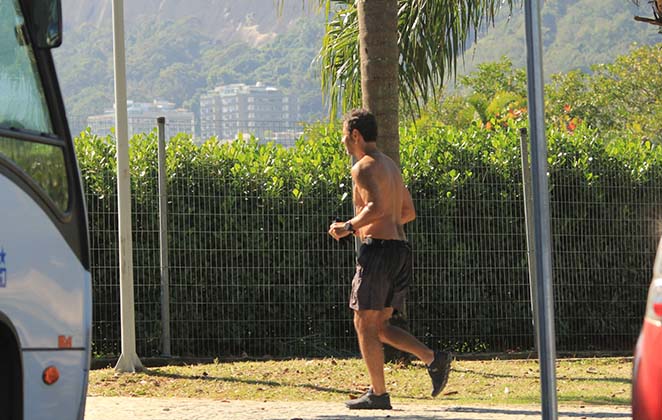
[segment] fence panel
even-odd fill
[[[291,192],[273,194],[265,185],[242,183],[223,173],[215,163],[199,164],[192,159],[170,169],[168,186],[171,335],[172,355],[199,357],[234,356],[342,356],[359,354],[347,303],[354,267],[354,244],[349,240],[337,243],[325,233],[333,217],[350,218],[352,211],[350,200],[339,197],[350,191],[348,178],[343,186],[317,185],[315,191],[299,198]],[[409,329],[429,345],[461,352],[503,352],[533,350],[534,340],[529,289],[521,174],[516,166],[511,173],[478,162],[466,172],[471,174],[451,192],[413,189],[418,218],[407,228],[414,251],[414,277],[407,308]],[[595,167],[590,183],[584,173],[569,166],[555,166],[550,173],[554,282],[557,347],[560,352],[630,351],[640,327],[658,232],[655,212],[662,200],[661,173],[650,173],[648,182],[634,182],[621,168]],[[157,356],[160,351],[160,300],[156,139],[146,150],[148,162],[132,168],[132,180],[137,343],[140,356]],[[119,354],[119,298],[117,248],[117,214],[114,176],[104,179],[114,192],[101,196],[88,192],[94,290],[94,351],[99,355]]]

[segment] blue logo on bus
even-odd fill
[[[6,254],[3,248],[1,249],[0,250],[0,288],[5,288],[6,286],[6,261],[5,263]]]

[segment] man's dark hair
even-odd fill
[[[350,135],[353,129],[357,129],[363,137],[366,142],[377,142],[377,124],[375,116],[365,109],[353,109],[344,117],[344,121],[347,125]]]

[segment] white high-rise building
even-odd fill
[[[297,97],[284,95],[278,88],[265,86],[259,82],[255,85],[235,84],[218,86],[214,90],[202,95],[200,101],[200,113],[201,137],[205,140],[213,136],[223,140],[234,140],[240,132],[245,136],[253,135],[263,142],[272,141],[288,146],[292,146],[301,133],[299,107]]]
[[[166,123],[166,137],[168,138],[180,133],[184,133],[193,136],[195,132],[194,119],[194,115],[191,111],[179,108],[175,108],[175,104],[170,102],[154,100],[152,103],[144,103],[127,101],[128,127],[128,131],[129,137],[139,133],[150,133],[153,129],[157,127],[157,117],[165,117]],[[115,109],[111,109],[100,115],[94,115],[87,118],[87,124],[90,128],[92,133],[103,136],[110,134],[111,127],[115,127]]]

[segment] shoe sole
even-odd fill
[[[359,402],[357,400],[365,399],[370,390],[362,395],[358,398],[350,400],[345,402],[345,405],[348,409],[353,410],[359,409],[360,410],[371,410],[369,409],[378,410],[388,410],[392,409],[390,402],[390,398],[384,398],[387,400],[381,402],[382,406],[376,406],[373,402],[373,404],[366,400]],[[386,402],[386,404],[383,403]]]
[[[359,407],[345,406],[349,409],[352,410],[390,410],[393,408],[390,405],[386,407]]]
[[[443,390],[447,384],[451,368],[451,358],[450,354],[449,354],[445,364],[444,364],[443,368],[446,373],[444,376],[443,380],[438,390],[433,390],[431,394],[432,397],[435,397],[439,395]]]

